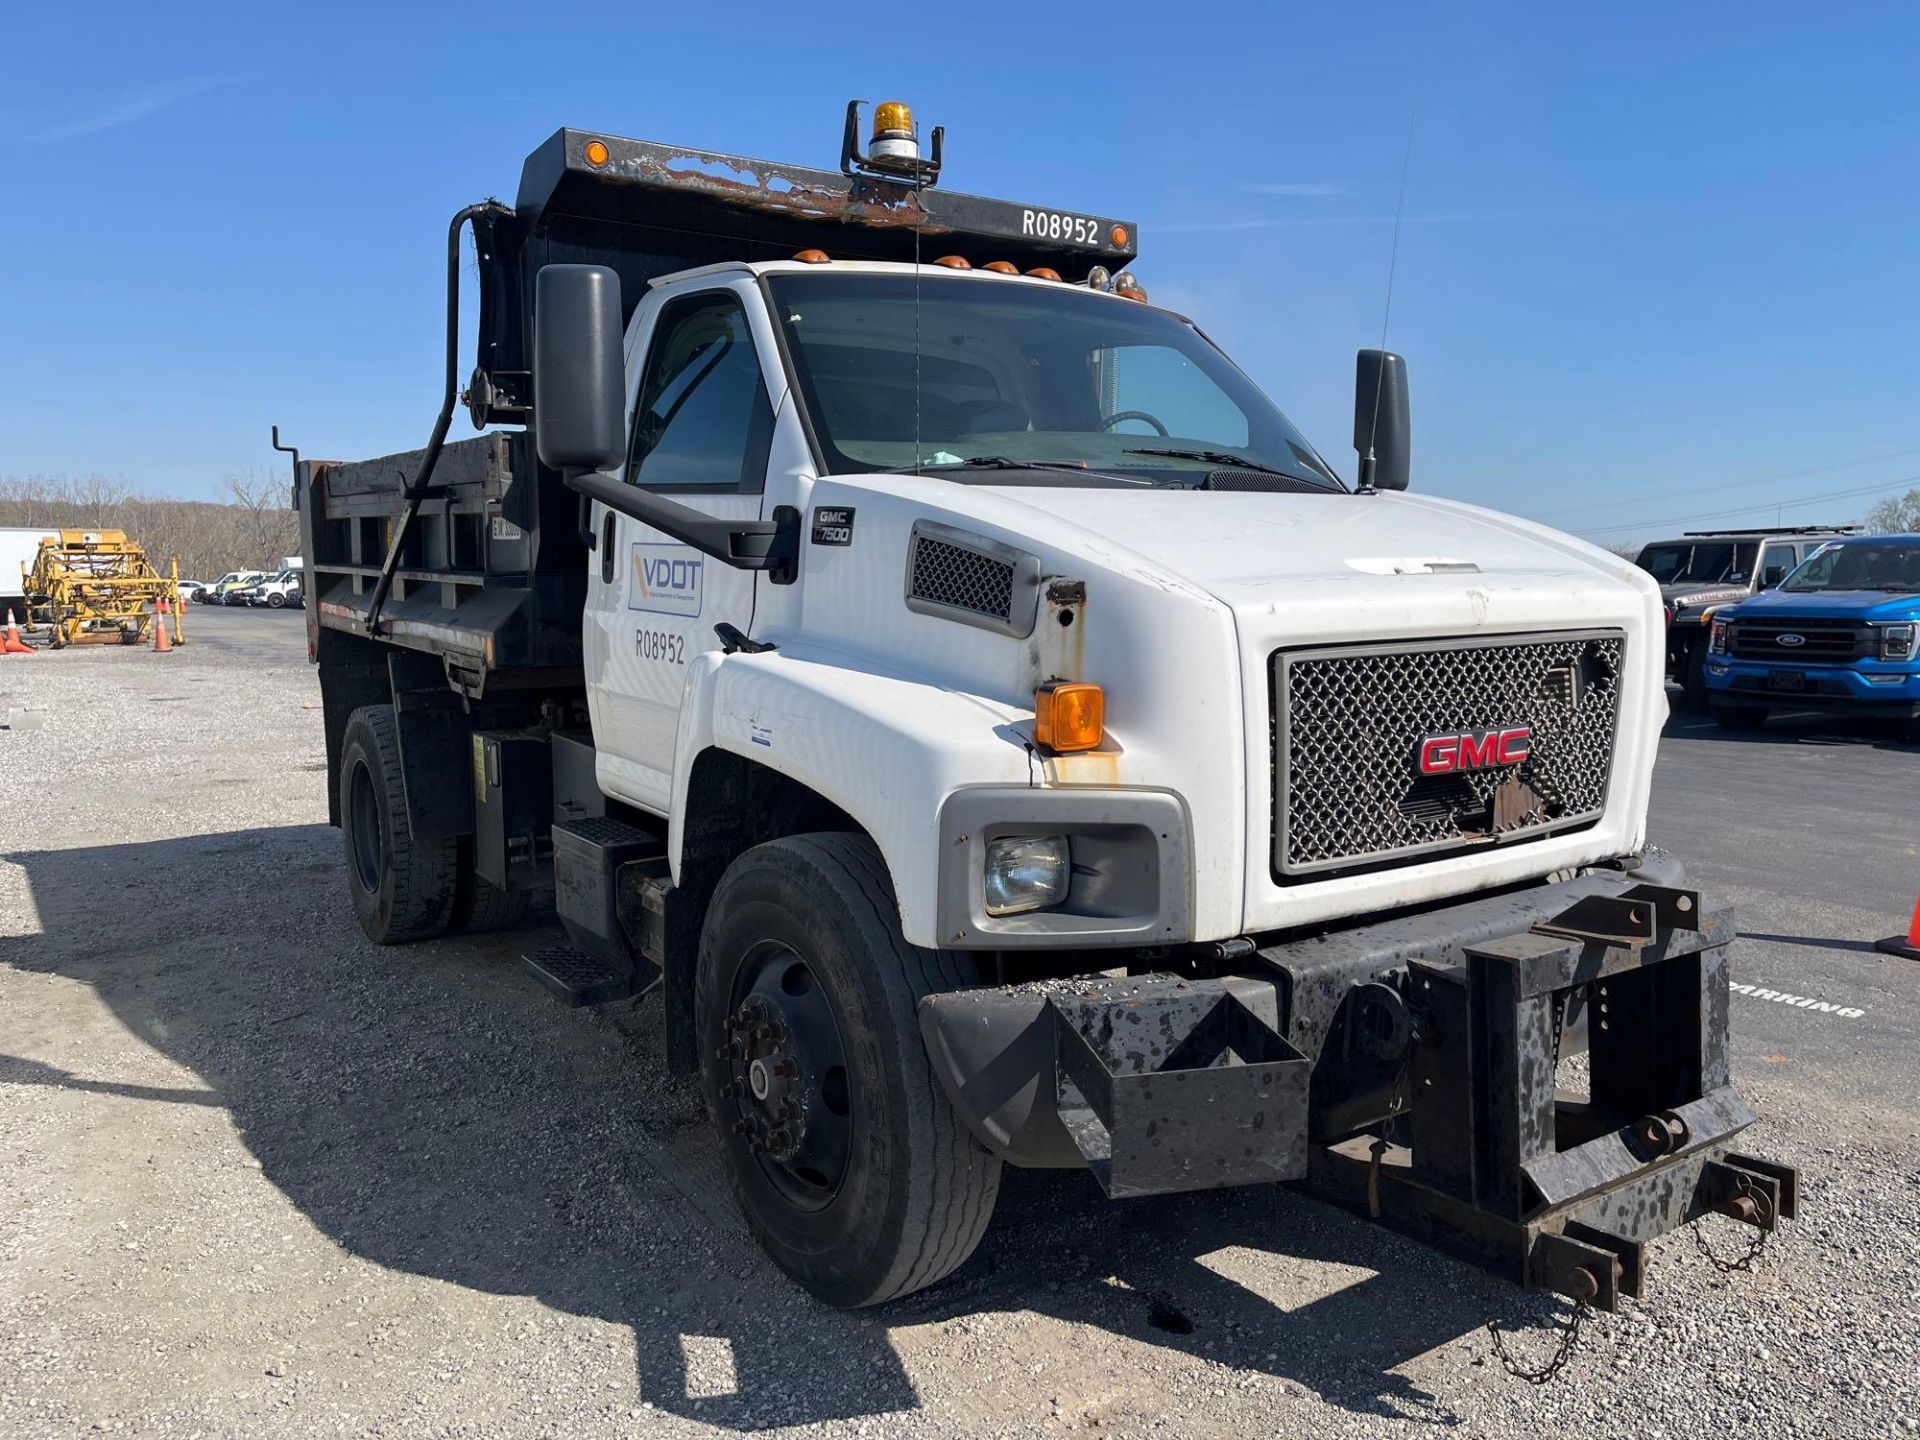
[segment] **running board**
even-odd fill
[[[641,986],[633,966],[620,967],[575,946],[557,944],[523,956],[523,964],[557,1002],[572,1009],[604,1004],[642,994],[650,985],[659,983],[656,973],[648,986]]]

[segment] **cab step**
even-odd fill
[[[575,945],[554,945],[526,954],[522,963],[560,1004],[574,1008],[603,1004],[641,994],[644,988],[632,966],[617,966]]]

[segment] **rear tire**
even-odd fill
[[[407,819],[393,707],[371,705],[352,712],[343,738],[338,804],[345,843],[348,881],[357,919],[370,941],[384,945],[430,938],[445,933],[451,921],[458,885],[460,856],[457,839],[417,842],[411,836]]]
[[[761,844],[735,860],[721,880],[706,915],[696,982],[695,1008],[706,1098],[718,1127],[737,1199],[755,1238],[775,1263],[822,1301],[841,1308],[877,1304],[934,1284],[963,1264],[984,1234],[997,1196],[1002,1162],[976,1141],[951,1106],[928,1060],[915,1012],[921,996],[974,983],[958,955],[910,946],[900,934],[897,904],[884,862],[869,838],[845,834],[811,834]]]
[[[1715,703],[1712,707],[1712,717],[1723,728],[1744,732],[1755,732],[1763,729],[1767,723],[1769,711],[1762,708]]]
[[[460,875],[461,883],[451,916],[450,929],[457,933],[477,934],[505,929],[517,924],[525,918],[530,906],[531,894],[524,890],[503,890],[474,872],[469,854],[462,854]],[[463,851],[470,851],[470,846],[462,846]]]

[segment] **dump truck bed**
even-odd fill
[[[578,683],[581,656],[580,619],[587,583],[573,497],[556,484],[541,486],[529,436],[496,432],[443,446],[417,517],[407,530],[374,634],[403,647],[433,652],[472,677],[507,671],[547,684]],[[303,462],[303,532],[313,624],[364,636],[373,592],[425,452],[413,451],[361,462]]]

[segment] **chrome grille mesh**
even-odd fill
[[[1487,840],[1541,834],[1595,818],[1603,809],[1617,726],[1624,639],[1609,631],[1492,643],[1444,643],[1280,653],[1273,658],[1275,704],[1275,870],[1293,875],[1445,850]],[[1419,774],[1417,754],[1423,738],[1522,726],[1532,727],[1530,755],[1521,764],[1433,776]]]
[[[922,534],[914,536],[909,591],[911,598],[1005,620],[1012,618],[1014,566],[994,557]]]

